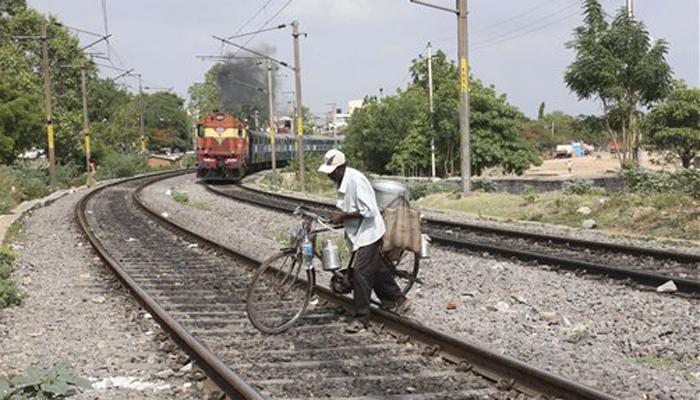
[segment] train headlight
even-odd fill
[[[203,162],[210,163],[217,161],[213,158],[209,158],[205,157],[204,159],[203,157]]]

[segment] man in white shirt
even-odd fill
[[[353,289],[354,317],[345,331],[354,334],[367,328],[369,316],[371,293],[373,289],[384,305],[400,313],[407,311],[410,307],[410,302],[402,293],[381,255],[382,239],[386,230],[383,219],[377,204],[374,191],[368,179],[360,172],[355,169],[347,167],[344,154],[337,150],[329,150],[324,157],[324,163],[319,167],[319,171],[328,174],[338,187],[338,200],[336,206],[342,211],[331,213],[330,222],[344,225],[347,244],[351,252],[355,252],[352,277]]]

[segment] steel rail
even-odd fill
[[[135,298],[153,317],[170,336],[223,391],[232,399],[259,400],[265,399],[259,392],[228,367],[185,329],[157,302],[130,277],[117,260],[111,257],[108,250],[103,247],[100,241],[91,230],[87,217],[87,204],[96,195],[106,189],[129,182],[141,179],[148,180],[142,187],[157,181],[189,172],[187,171],[178,171],[152,174],[129,178],[101,186],[82,198],[75,209],[75,215],[80,227],[100,257],[112,270],[115,275],[132,294]]]
[[[622,252],[638,256],[642,255],[660,258],[665,258],[681,262],[700,263],[700,255],[669,250],[648,248],[617,243],[604,242],[587,239],[582,239],[558,235],[551,235],[543,233],[531,232],[508,228],[442,220],[438,218],[424,218],[423,220],[431,227],[453,229],[461,229],[491,233],[519,238],[529,238],[563,244],[569,244],[582,247],[593,248],[618,252]],[[280,198],[291,201],[301,201],[320,207],[334,207],[334,203],[300,198],[282,194],[273,193],[243,184],[238,186],[244,189],[256,193]]]
[[[676,284],[678,292],[690,294],[700,293],[700,281],[653,273],[632,270],[619,266],[604,265],[581,260],[538,253],[482,243],[472,240],[451,237],[443,232],[449,229],[462,229],[536,240],[592,247],[611,252],[619,252],[663,258],[668,258],[679,261],[700,263],[700,256],[684,253],[666,251],[609,243],[547,235],[502,228],[451,222],[432,218],[423,218],[434,243],[446,246],[463,249],[482,251],[527,261],[534,261],[554,265],[565,270],[576,271],[584,270],[588,273],[605,276],[616,279],[630,279],[642,285],[657,287],[671,280]],[[237,188],[259,195],[291,202],[300,203],[323,209],[333,208],[333,204],[310,199],[274,193],[238,184]],[[242,197],[219,189],[214,186],[205,184],[205,188],[214,194],[249,202],[274,210],[288,212],[292,212],[294,207]]]
[[[370,318],[373,323],[389,330],[394,334],[410,338],[432,349],[446,359],[460,365],[465,372],[471,370],[483,376],[533,396],[542,395],[565,399],[598,400],[611,400],[615,397],[595,389],[565,378],[531,366],[513,358],[499,354],[484,347],[438,331],[406,318],[373,307]],[[137,205],[159,223],[178,234],[213,250],[257,268],[262,262],[225,245],[195,233],[186,227],[160,215],[159,211],[148,206],[141,198],[141,191],[152,182],[148,182],[135,190],[134,199]],[[351,309],[352,303],[349,297],[337,295],[325,287],[316,285],[315,290],[318,295],[329,301],[342,306],[347,309]]]

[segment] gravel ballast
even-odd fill
[[[74,208],[77,202],[87,191],[82,190],[59,200],[47,207],[38,209],[26,216],[23,238],[15,247],[20,254],[16,264],[14,277],[27,295],[21,306],[0,311],[0,378],[21,375],[31,364],[46,368],[62,362],[69,363],[79,376],[89,379],[94,386],[71,398],[82,399],[142,399],[203,398],[201,372],[193,371],[186,356],[168,340],[154,321],[122,287],[110,271],[99,259],[74,222]]]
[[[424,284],[411,292],[414,303],[412,318],[432,327],[441,329],[557,374],[565,376],[625,399],[700,399],[700,300],[636,289],[622,283],[550,270],[546,267],[533,268],[517,263],[434,248],[431,259],[421,263],[421,274]],[[291,216],[241,203],[214,195],[195,182],[194,175],[186,175],[155,184],[144,191],[144,198],[148,204],[166,213],[170,219],[198,233],[259,259],[267,258],[279,246],[275,238],[285,234],[297,219]],[[187,194],[191,205],[178,204],[166,192],[174,190]]]

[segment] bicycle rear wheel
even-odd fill
[[[400,288],[403,295],[407,294],[416,282],[420,282],[418,278],[420,259],[419,255],[410,251],[400,251],[397,257],[395,254],[394,257],[385,256],[384,259],[387,264],[394,275],[397,284]]]
[[[306,283],[302,281],[300,274],[305,270],[302,265],[300,258],[295,251],[278,252],[261,264],[248,288],[246,299],[246,309],[249,320],[258,329],[263,332],[273,334],[282,333],[291,327],[303,313],[306,309],[313,293],[314,279],[312,271],[305,272]]]

